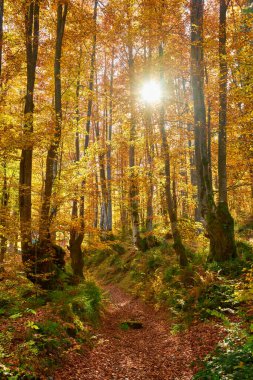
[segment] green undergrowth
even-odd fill
[[[229,323],[227,327],[228,333],[225,339],[219,343],[214,352],[208,355],[202,362],[194,363],[199,369],[192,379],[196,380],[228,380],[232,379],[237,380],[251,380],[253,371],[253,346],[252,327],[250,326],[246,328],[240,324],[227,322]]]
[[[0,379],[36,379],[36,375],[48,376],[59,366],[64,357],[73,350],[80,351],[87,345],[92,345],[94,328],[97,326],[103,306],[103,294],[94,281],[90,280],[75,286],[65,285],[61,290],[49,291],[43,291],[36,287],[25,278],[21,273],[15,278],[7,278],[0,283]]]
[[[181,269],[177,262],[172,243],[161,239],[159,246],[150,249],[143,253],[134,249],[129,245],[117,241],[95,249],[90,249],[86,258],[86,266],[100,279],[108,283],[112,282],[117,283],[122,287],[146,300],[154,302],[158,306],[165,306],[176,319],[189,320],[196,317],[203,319],[208,318],[212,310],[233,315],[236,311],[240,301],[235,295],[235,291],[245,272],[251,269],[253,258],[253,250],[251,245],[246,242],[241,241],[237,243],[239,258],[225,263],[206,263],[207,253],[203,249],[201,253],[191,251],[187,252],[190,262],[186,268]]]
[[[91,271],[104,282],[116,283],[127,291],[139,296],[144,300],[153,302],[158,308],[162,307],[167,309],[172,319],[171,332],[176,334],[187,328],[193,320],[214,321],[223,326],[228,332],[226,339],[218,346],[216,351],[211,354],[202,362],[198,363],[199,371],[194,378],[210,380],[227,379],[251,379],[253,371],[252,351],[253,315],[253,248],[248,242],[241,239],[237,241],[238,258],[224,263],[207,263],[208,250],[203,248],[197,252],[188,250],[189,265],[182,270],[179,266],[173,248],[172,243],[161,239],[159,246],[148,250],[144,253],[134,249],[129,245],[117,241],[117,245],[122,245],[122,249],[115,250],[111,244],[98,249],[91,249],[86,259],[86,264]]]

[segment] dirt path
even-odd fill
[[[193,372],[191,365],[192,361],[204,356],[212,349],[224,334],[215,324],[195,324],[187,332],[173,335],[169,331],[169,325],[164,315],[160,312],[155,311],[153,307],[145,304],[139,300],[130,296],[115,286],[110,285],[105,288],[110,293],[111,305],[106,313],[101,326],[97,334],[97,345],[93,350],[82,355],[74,353],[69,356],[68,361],[64,366],[55,376],[54,380],[188,380],[192,378]],[[143,328],[136,330],[129,329],[125,331],[120,328],[120,323],[126,320],[136,320],[143,323]]]

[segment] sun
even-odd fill
[[[145,103],[153,104],[157,103],[161,100],[162,94],[160,83],[154,80],[150,80],[150,81],[144,83],[142,87],[140,92],[141,98]]]

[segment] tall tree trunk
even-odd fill
[[[153,164],[154,148],[153,137],[152,114],[150,106],[151,105],[145,104],[144,109],[145,140],[145,149],[147,170],[146,174],[147,178],[147,190],[146,217],[145,226],[148,233],[148,237],[147,241],[151,246],[154,242],[154,236],[152,235],[153,229],[153,198],[154,194],[153,175],[154,166]],[[148,25],[148,44],[146,40],[144,42],[144,63],[146,66],[144,73],[145,78],[150,79],[151,69],[152,50],[151,43],[151,25]]]
[[[71,229],[70,236],[69,247],[71,259],[71,264],[74,276],[78,279],[84,279],[83,269],[84,271],[84,264],[82,248],[81,246],[84,238],[84,200],[85,180],[83,180],[81,184],[81,188],[82,194],[80,198],[79,207],[79,212],[80,222],[79,231],[75,229]],[[96,30],[97,16],[98,0],[95,0],[93,14],[94,30],[92,48],[91,58],[90,65],[90,73],[88,85],[89,92],[87,110],[87,116],[84,147],[84,155],[85,155],[89,144],[91,120],[93,100],[94,78],[95,71],[96,51],[97,32]],[[79,152],[79,138],[78,140],[78,144],[76,140],[76,153]],[[79,92],[76,97],[79,98]]]
[[[134,70],[133,47],[131,42],[128,47],[129,61],[129,71],[130,93],[130,136],[129,157],[130,179],[129,187],[130,203],[132,226],[132,233],[133,243],[137,246],[139,246],[141,241],[139,227],[139,191],[137,181],[137,176],[135,164],[135,149],[136,127],[135,109],[134,83]]]
[[[210,175],[210,164],[208,156],[206,129],[206,113],[204,97],[204,70],[203,47],[203,0],[191,0],[191,77],[193,94],[194,108],[194,123],[196,164],[199,183],[200,204],[202,215],[206,222],[206,226],[210,241],[210,260],[224,261],[234,256],[234,252],[226,250],[229,243],[229,235],[227,229],[229,226],[224,218],[226,214],[226,208],[216,207],[214,200]]]
[[[129,81],[130,123],[129,150],[129,167],[130,171],[129,180],[129,189],[130,207],[132,227],[132,236],[133,244],[140,248],[141,242],[139,222],[139,202],[138,175],[136,171],[135,154],[136,125],[135,104],[135,72],[133,50],[133,40],[132,35],[133,31],[132,24],[132,11],[131,6],[129,1],[127,10],[128,26],[128,75]]]
[[[58,151],[61,139],[62,117],[62,103],[61,80],[61,66],[62,46],[67,13],[68,5],[58,4],[57,9],[57,19],[56,42],[55,50],[54,69],[55,97],[55,133],[47,154],[46,166],[45,183],[43,200],[41,210],[40,229],[39,233],[41,242],[48,240],[50,235],[50,213],[51,199],[53,186],[57,173],[57,167]]]
[[[23,134],[24,138],[24,148],[22,149],[20,165],[19,192],[20,225],[21,229],[21,237],[22,257],[24,263],[29,259],[29,246],[31,246],[31,194],[32,172],[32,157],[33,149],[32,136],[33,132],[34,94],[34,90],[38,51],[39,39],[39,0],[33,0],[26,6],[25,21],[26,51],[27,71],[27,82],[25,102]]]
[[[101,141],[100,146],[100,150],[98,154],[99,171],[100,175],[101,199],[100,227],[102,233],[101,237],[106,238],[106,235],[109,230],[108,221],[108,183],[106,175],[107,170],[106,161],[105,145],[108,132],[108,98],[106,86],[107,78],[107,67],[106,52],[105,54],[104,79],[104,84],[105,88],[104,93],[105,99],[103,113],[103,120],[104,120],[103,124],[102,133],[100,133],[100,124],[98,120],[95,124],[95,131],[97,142]],[[99,107],[97,103],[97,112],[99,115]],[[98,97],[98,85],[97,87],[97,99]]]
[[[227,259],[236,256],[236,247],[234,233],[234,221],[229,211],[227,197],[227,166],[226,162],[227,152],[227,138],[226,134],[227,114],[227,82],[228,74],[226,50],[226,27],[227,21],[226,17],[227,13],[227,2],[230,0],[220,0],[219,34],[219,64],[220,68],[219,77],[219,129],[218,152],[218,173],[219,195],[217,210],[217,216],[220,217],[222,223],[226,229],[226,233],[223,239],[223,247],[222,258]],[[219,259],[219,255],[216,254],[214,259]]]
[[[3,177],[3,184],[1,201],[0,220],[0,224],[1,226],[4,230],[3,234],[0,235],[0,273],[4,271],[4,260],[7,249],[6,227],[6,218],[8,202],[9,196],[7,186],[7,171],[6,160],[4,157],[3,168],[3,172],[4,170]]]
[[[56,178],[58,169],[58,152],[61,138],[62,120],[62,102],[61,79],[61,68],[62,46],[68,8],[68,5],[59,3],[57,7],[57,17],[56,40],[55,50],[54,69],[55,99],[55,130],[53,139],[47,153],[46,166],[45,182],[43,198],[41,209],[40,223],[39,228],[39,238],[40,242],[39,249],[37,252],[38,258],[37,263],[38,267],[37,271],[40,275],[46,277],[41,280],[46,282],[51,279],[55,275],[53,263],[55,254],[57,253],[52,241],[50,234],[50,228],[51,220],[50,213],[52,192],[55,178]]]
[[[72,209],[72,220],[74,223],[74,227],[71,228],[70,233],[70,240],[69,245],[71,260],[71,264],[74,276],[78,278],[83,278],[83,268],[84,264],[83,255],[81,248],[81,246],[84,236],[84,198],[82,195],[78,203],[77,197],[73,202]],[[79,131],[80,113],[79,109],[80,87],[80,73],[81,59],[82,55],[80,50],[80,58],[76,88],[76,123],[75,146],[75,162],[80,162],[80,140]],[[79,215],[78,212],[78,204],[79,206]],[[76,229],[78,224],[78,230]],[[79,217],[79,224],[78,222]]]
[[[7,189],[6,168],[6,161],[4,157],[3,170],[4,168],[4,179],[2,193],[1,206],[1,219],[0,223],[4,230],[5,228],[5,218],[3,214],[5,214],[4,211],[5,206],[7,206],[8,202]],[[2,83],[2,58],[3,38],[3,26],[4,4],[4,0],[0,0],[0,91],[1,91]],[[1,234],[0,237],[0,272],[3,272],[4,268],[4,257],[6,252],[7,244],[7,240],[5,234]],[[1,98],[1,92],[0,93],[0,100]]]
[[[1,90],[2,80],[2,61],[3,43],[3,25],[4,7],[4,0],[0,0],[0,88]]]
[[[102,154],[100,151],[98,155],[99,168],[100,182],[101,190],[102,202],[101,206],[100,225],[100,229],[103,231],[108,231],[108,214],[107,216],[108,208],[108,197],[106,181],[106,177],[105,158],[105,154],[102,150]],[[96,124],[95,122],[95,131],[97,142],[100,138],[99,123],[98,121]]]
[[[90,74],[88,86],[89,92],[88,100],[87,115],[86,128],[85,143],[84,150],[86,151],[89,141],[89,136],[91,121],[92,110],[93,100],[94,78],[95,72],[96,50],[97,42],[97,34],[96,30],[97,16],[98,0],[95,0],[94,5],[93,18],[94,26],[94,30],[92,48],[90,67]]]
[[[164,96],[162,96],[161,103],[159,113],[159,127],[161,136],[162,144],[161,149],[165,167],[165,193],[168,211],[174,243],[174,248],[179,258],[179,262],[182,267],[186,266],[188,262],[184,245],[183,246],[181,235],[178,226],[178,222],[175,204],[174,205],[171,184],[170,161],[170,154],[167,139],[165,127],[165,113]],[[163,47],[161,43],[159,47],[160,67],[160,83],[163,92],[164,89],[164,79],[163,56]]]
[[[111,71],[110,75],[109,104],[109,118],[108,133],[107,140],[108,138],[107,159],[107,172],[108,194],[108,209],[107,213],[108,221],[108,230],[112,232],[112,194],[111,185],[112,177],[111,158],[112,146],[111,148],[112,139],[112,135],[113,113],[113,87],[114,65],[114,48],[112,52]]]
[[[145,115],[145,128],[146,148],[147,170],[147,194],[146,217],[146,228],[148,233],[152,233],[153,229],[153,198],[154,194],[153,175],[153,169],[154,171],[153,162],[153,156],[154,152],[153,139],[152,120],[150,110],[146,106],[144,111]]]

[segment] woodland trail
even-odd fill
[[[191,363],[198,358],[202,358],[213,349],[219,340],[224,336],[224,332],[216,324],[202,323],[195,324],[186,332],[171,335],[168,321],[163,313],[127,294],[116,286],[110,285],[104,288],[109,293],[111,301],[108,309],[105,313],[101,326],[97,334],[97,343],[93,349],[84,354],[70,353],[67,361],[54,377],[55,380],[188,380],[192,378],[194,372]],[[127,320],[134,320],[139,321],[143,324],[143,328],[137,330],[132,329],[122,330],[119,324]]]

